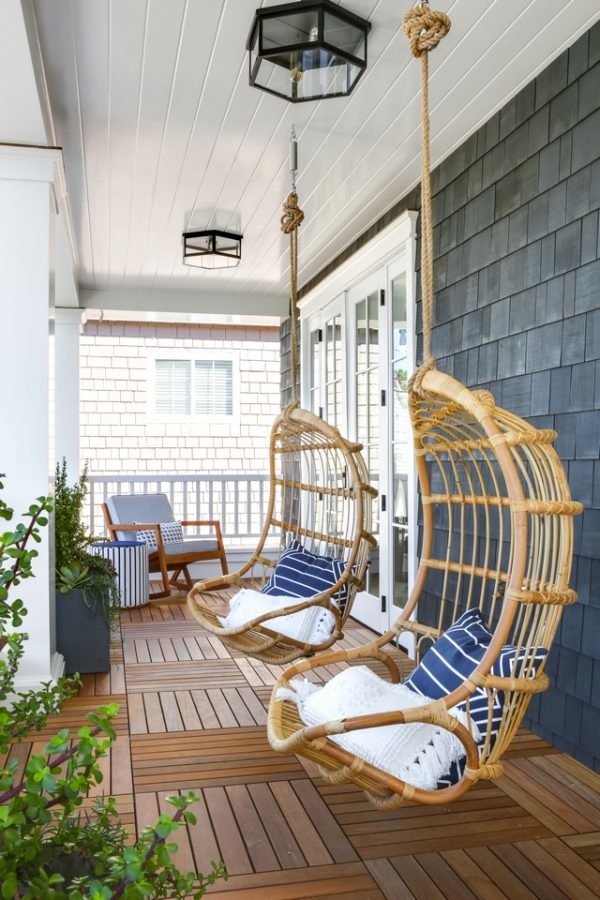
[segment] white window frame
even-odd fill
[[[240,393],[239,386],[240,368],[238,351],[228,351],[219,349],[215,351],[209,350],[157,348],[147,355],[147,418],[148,422],[189,423],[197,423],[202,422],[238,425],[240,418]],[[193,374],[196,361],[226,361],[232,363],[232,415],[197,414],[192,411],[188,414],[171,414],[157,413],[155,409],[156,395],[156,360],[181,360],[189,362],[192,376],[192,391],[191,400],[193,409]]]

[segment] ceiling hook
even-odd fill
[[[290,151],[290,162],[291,184],[291,188],[292,192],[296,193],[296,179],[298,167],[298,161],[297,138],[293,123],[291,127],[290,142],[291,146]]]

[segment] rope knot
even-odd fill
[[[430,10],[426,6],[414,7],[404,14],[404,31],[409,39],[410,49],[413,55],[418,58],[428,51],[435,48],[450,29],[451,25],[449,17],[443,12]]]
[[[281,225],[281,229],[284,234],[289,234],[297,229],[304,219],[304,214],[298,205],[298,198],[296,192],[291,192],[288,196],[282,207],[283,211],[280,221]]]

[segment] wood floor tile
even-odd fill
[[[384,897],[372,876],[362,864],[358,863],[302,868],[242,876],[233,876],[226,882],[221,882],[209,891],[208,896],[217,900],[275,900],[317,900],[326,897],[347,897],[359,900],[380,900]]]
[[[239,728],[234,727],[172,734],[168,736],[152,734],[131,736],[132,765],[135,790],[159,790],[162,786],[168,790],[193,788],[200,786],[264,782],[271,780],[284,780],[296,775],[304,775],[304,771],[295,756],[275,753],[269,746],[264,729],[259,727]]]
[[[248,684],[233,660],[185,660],[180,662],[162,662],[131,664],[127,666],[127,689],[134,692],[150,692],[189,689],[224,687],[243,687]]]

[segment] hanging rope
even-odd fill
[[[421,60],[422,139],[421,213],[422,217],[421,234],[421,270],[423,313],[423,363],[420,370],[421,378],[426,370],[436,365],[431,350],[431,339],[433,319],[433,250],[430,163],[430,134],[428,76],[428,53],[437,46],[450,29],[452,23],[445,13],[429,9],[427,5],[423,4],[409,10],[404,16],[404,30],[409,39],[410,49],[413,55]]]
[[[280,221],[282,233],[290,235],[290,291],[291,313],[291,381],[292,401],[296,401],[297,370],[298,366],[297,357],[298,352],[296,331],[297,309],[297,230],[304,218],[304,212],[299,208],[297,194],[292,190],[283,205],[283,214]]]

